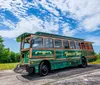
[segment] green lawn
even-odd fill
[[[1,63],[0,66],[0,70],[6,70],[10,69],[10,70],[15,68],[18,63]]]
[[[0,66],[0,70],[6,70],[10,69],[11,70],[15,68],[18,63],[1,63]],[[98,59],[94,62],[89,63],[91,64],[100,64],[100,59]]]
[[[98,59],[94,62],[91,62],[91,64],[100,64],[100,59]]]

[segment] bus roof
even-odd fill
[[[79,40],[84,41],[84,39],[77,38],[65,36],[54,34],[47,33],[43,32],[35,32],[37,33],[32,34],[34,33],[24,33],[18,36],[16,39],[17,42],[20,42],[22,38],[26,37],[31,35],[31,34],[39,36],[44,36],[56,38],[60,38],[67,39],[65,38],[70,39]]]

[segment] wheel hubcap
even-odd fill
[[[45,75],[48,73],[48,69],[46,65],[45,64],[42,68],[42,74]]]

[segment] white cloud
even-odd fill
[[[6,25],[4,26],[10,27],[7,29],[11,30],[15,28],[15,25],[12,21],[3,19],[2,23],[1,21],[0,24]]]
[[[100,12],[100,1],[98,0],[90,0],[92,1],[88,0],[52,0],[54,1],[50,0],[49,0],[52,4],[53,5],[54,5],[58,8],[63,12],[69,12],[74,15],[75,15],[76,18],[80,19],[85,16],[92,15],[96,13]]]
[[[67,17],[70,17],[80,21],[79,27],[78,28],[80,29],[70,29],[70,26],[67,22],[65,26],[62,26],[62,29],[63,35],[72,36],[76,34],[78,30],[80,30],[84,29],[84,30],[89,32],[99,30],[100,28],[97,26],[100,25],[100,0],[68,0],[47,0],[50,2],[48,2],[45,0],[33,0],[33,2],[31,3],[27,2],[27,0],[0,0],[0,8],[6,9],[12,12],[20,21],[16,24],[8,20],[3,20],[3,22],[2,23],[7,26],[9,26],[10,30],[0,30],[0,35],[2,35],[4,37],[15,37],[20,34],[24,32],[33,32],[33,33],[37,31],[51,32],[58,33],[59,24],[58,22],[60,18],[61,20],[61,16],[59,15],[59,11],[55,9],[57,8],[61,10],[62,14],[66,16],[65,14],[68,12],[71,14]],[[30,7],[34,7],[33,6],[41,10],[42,9],[38,7],[38,4],[40,4],[51,13],[59,17],[55,18],[52,18],[55,16],[49,17],[52,19],[49,21],[44,21],[40,19],[37,17],[33,16],[29,16],[26,14],[26,10]],[[42,12],[44,12],[43,10]],[[61,22],[63,22],[62,20]]]
[[[6,9],[13,13],[19,20],[20,21],[16,24],[13,22],[9,20],[5,20],[5,19],[2,14],[0,17],[2,17],[3,20],[1,24],[2,24],[9,27],[11,29],[7,30],[0,30],[0,34],[1,36],[10,38],[15,37],[22,33],[27,32],[33,33],[38,31],[51,32],[58,33],[58,24],[57,24],[53,22],[58,20],[56,18],[55,21],[51,15],[51,20],[50,18],[49,22],[45,21],[42,20],[37,17],[33,16],[29,16],[26,14],[26,10],[30,7],[34,6],[38,8],[38,3],[36,3],[36,0],[34,3],[30,3],[25,0],[21,1],[22,0],[0,0],[0,8]],[[54,10],[48,6],[47,8],[50,10]],[[26,17],[23,17],[24,16]]]
[[[49,0],[52,4],[53,5],[55,6],[62,11],[63,15],[64,14],[67,12],[69,12],[71,17],[75,19],[80,21],[80,26],[79,24],[80,27],[78,28],[83,29],[90,32],[91,31],[95,31],[99,29],[98,26],[99,24],[100,26],[100,0],[90,0],[92,1],[88,0]]]
[[[40,0],[42,1],[36,0],[37,4],[40,4],[46,9],[50,12],[56,15],[57,16],[59,16],[59,13],[56,9],[55,11],[55,6],[54,6],[46,1],[47,0]]]
[[[74,30],[70,30],[70,29],[66,27],[67,28],[63,28],[63,35],[67,36],[71,36],[75,35],[76,32],[75,28]]]
[[[63,35],[68,36],[73,36],[75,33],[76,35],[77,29],[70,30],[70,25],[69,27],[68,23],[64,23],[62,26],[63,30],[62,28],[63,32],[62,30]]]
[[[89,32],[99,30],[100,28],[98,27],[100,24],[100,14],[98,16],[98,14],[91,17],[87,18],[84,20],[83,19],[82,26],[79,27],[83,27],[79,29],[83,29]]]
[[[39,3],[38,1],[38,3],[35,1],[34,1],[31,3],[30,3],[25,0],[21,1],[22,0],[0,0],[0,8],[6,9],[7,10],[13,13],[19,20],[20,21],[16,24],[9,20],[5,20],[5,19],[2,14],[0,17],[3,19],[2,24],[9,27],[11,29],[7,30],[0,30],[0,34],[1,36],[10,38],[15,37],[22,33],[26,32],[30,32],[33,33],[39,31],[48,32],[52,32],[57,34],[58,32],[58,27],[59,27],[57,23],[54,23],[58,21],[58,19],[57,18],[53,19],[55,18],[51,15],[51,17],[49,21],[44,21],[40,19],[37,17],[33,16],[29,16],[26,14],[26,10],[31,7],[33,6],[39,9],[38,5]],[[52,8],[47,5],[49,4],[45,5],[45,8],[51,12],[52,14],[52,12],[56,14],[54,15],[58,15],[58,12],[53,9]],[[45,1],[41,2],[41,3],[45,3],[43,2]],[[41,11],[43,12],[42,9]]]
[[[0,8],[9,10],[10,11],[16,16],[20,18],[21,17],[19,17],[21,13],[23,14],[25,10],[26,9],[19,9],[22,8],[24,5],[21,0],[0,0]]]
[[[26,11],[30,6],[33,7],[31,6],[38,7],[38,5],[34,2],[35,3],[30,3],[26,1],[28,0],[0,0],[0,8],[8,10],[13,13],[16,17],[20,19],[23,18],[22,15],[25,16],[27,16]]]
[[[88,41],[95,42],[93,44],[97,46],[100,46],[100,36],[89,36],[85,39]]]
[[[21,34],[25,32],[34,33],[38,31],[48,32],[52,32],[53,31],[57,33],[58,31],[58,24],[55,24],[55,26],[53,21],[49,21],[51,22],[44,21],[44,22],[40,19],[34,16],[29,16],[31,17],[26,17],[26,18],[21,20],[15,27],[15,29],[9,30],[0,30],[0,34],[1,36],[11,38],[16,37]]]

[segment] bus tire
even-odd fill
[[[48,65],[44,62],[41,62],[40,66],[39,67],[39,75],[41,76],[45,76],[49,73],[49,69]]]
[[[87,61],[85,57],[82,57],[81,62],[83,63],[79,66],[83,68],[87,67]]]

